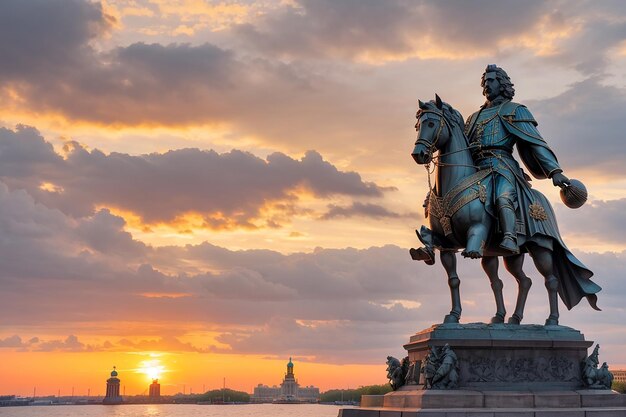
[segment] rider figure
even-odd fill
[[[469,140],[473,158],[479,169],[490,169],[492,173],[492,202],[494,203],[502,237],[499,247],[510,253],[518,253],[516,222],[519,202],[518,193],[521,187],[529,187],[522,171],[512,154],[514,145],[517,145],[520,156],[528,169],[537,179],[551,178],[555,186],[564,186],[570,181],[563,173],[554,154],[536,129],[537,123],[527,108],[520,104],[511,101],[515,92],[511,80],[503,69],[494,65],[488,65],[482,76],[481,83],[486,101],[484,105],[466,120],[465,132]],[[520,208],[528,211],[528,206]]]

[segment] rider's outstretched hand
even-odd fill
[[[552,176],[552,180],[554,185],[562,188],[566,186],[570,185],[570,181],[568,177],[567,177],[561,172],[557,172]]]

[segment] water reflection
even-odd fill
[[[160,404],[156,405],[111,405],[107,406],[95,405],[72,406],[10,407],[0,408],[0,417],[291,417],[295,416],[302,417],[337,417],[340,407],[325,405],[311,405],[307,404],[291,405],[258,404],[242,405],[186,405]]]

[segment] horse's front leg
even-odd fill
[[[514,277],[518,284],[518,292],[515,310],[513,314],[508,321],[509,324],[520,324],[522,320],[527,297],[532,283],[531,279],[524,273],[523,268],[524,257],[523,253],[518,255],[507,256],[503,258],[505,267]]]
[[[490,281],[492,290],[494,294],[497,310],[494,316],[491,320],[491,323],[504,323],[504,319],[506,315],[506,311],[503,296],[503,283],[498,274],[499,262],[497,257],[493,256],[486,256],[481,259],[481,264]]]
[[[448,284],[450,288],[452,309],[449,314],[445,316],[444,323],[458,323],[460,318],[462,309],[461,304],[459,286],[460,288],[460,281],[457,274],[456,265],[456,256],[454,252],[450,251],[440,251],[440,259],[448,276]]]
[[[482,257],[485,243],[489,230],[489,223],[485,221],[484,223],[474,223],[468,228],[466,248],[462,253],[462,256],[474,259]]]

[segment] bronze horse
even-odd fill
[[[488,212],[490,181],[490,169],[479,170],[472,159],[471,148],[463,129],[464,123],[460,113],[436,96],[436,100],[425,103],[419,102],[418,121],[416,125],[418,136],[412,155],[416,163],[424,165],[434,164],[435,185],[431,187],[429,174],[429,194],[426,205],[431,229],[424,227],[416,233],[425,246],[418,249],[410,249],[413,259],[434,263],[434,249],[440,250],[440,259],[447,274],[452,306],[450,313],[444,317],[444,323],[458,323],[462,312],[459,289],[460,283],[456,268],[456,251],[463,249],[462,256],[481,259],[482,266],[490,280],[496,303],[496,311],[491,323],[504,323],[506,312],[502,292],[503,284],[498,275],[498,256],[503,256],[505,267],[517,280],[518,292],[514,314],[508,320],[508,324],[520,324],[531,282],[522,269],[525,251],[530,254],[537,269],[544,278],[549,300],[549,314],[545,325],[557,325],[559,317],[558,294],[570,309],[582,298],[586,297],[593,308],[597,309],[595,293],[601,289],[589,279],[592,274],[567,248],[560,237],[551,206],[544,195],[535,190],[530,190],[526,198],[541,205],[547,213],[546,218],[555,223],[546,236],[527,236],[520,243],[521,253],[516,255],[505,254],[490,242],[496,227],[492,217]],[[550,240],[550,245],[536,244],[541,241]]]

